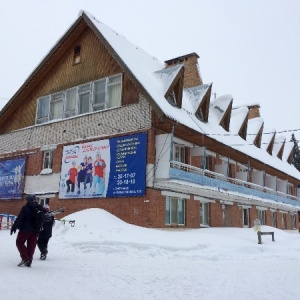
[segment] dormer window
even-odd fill
[[[175,95],[174,90],[172,91],[171,92],[167,98],[167,100],[171,105],[176,106],[177,106],[176,96]]]
[[[81,45],[77,45],[74,49],[74,53],[73,62],[75,64],[79,64],[81,60]]]

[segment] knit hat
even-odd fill
[[[32,194],[33,195],[30,194],[26,196],[26,201],[29,202],[35,202],[36,200],[36,196]]]

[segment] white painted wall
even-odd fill
[[[216,164],[215,167],[215,172],[221,174],[225,176],[228,176],[227,171],[228,173],[228,165],[226,164]]]
[[[276,191],[276,185],[277,177],[275,176],[266,176],[265,181],[265,186],[272,189]]]
[[[54,193],[58,193],[59,191],[60,177],[61,173],[57,173],[55,174],[40,175],[26,176],[25,179],[25,184],[24,193],[27,194],[39,194]]]
[[[169,163],[170,159],[171,143],[171,134],[164,134],[160,135],[156,135],[156,158],[155,177],[158,178],[168,178],[169,176]]]
[[[239,171],[241,172],[236,172],[236,176],[235,176],[237,179],[242,180],[246,182],[247,182],[248,178],[248,172],[243,172]]]
[[[264,186],[264,176],[265,172],[263,171],[252,171],[252,183],[262,186]]]

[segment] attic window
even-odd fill
[[[177,106],[176,98],[174,90],[168,95],[167,100],[171,105],[176,106]]]
[[[73,63],[76,64],[80,63],[81,57],[81,45],[77,45],[74,49],[74,52]]]

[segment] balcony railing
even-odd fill
[[[295,196],[278,191],[276,191],[268,187],[262,186],[249,182],[244,181],[239,179],[233,178],[228,177],[222,174],[210,171],[210,170],[198,168],[196,167],[179,162],[175,161],[171,161],[170,163],[170,167],[172,168],[181,170],[186,172],[200,175],[212,178],[226,182],[231,182],[229,183],[233,184],[254,190],[278,196],[284,198],[293,200],[300,201],[300,198],[299,198]]]

